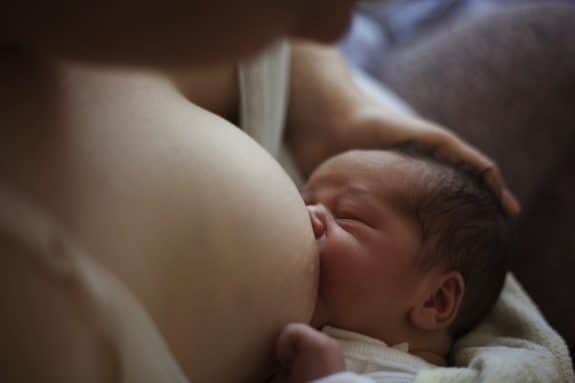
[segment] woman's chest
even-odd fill
[[[226,119],[233,124],[238,125],[239,110],[240,98],[238,80],[237,67],[236,63],[229,63],[203,68],[196,69],[175,75],[174,80],[176,86],[188,100],[201,108]]]

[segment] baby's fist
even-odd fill
[[[284,328],[277,341],[276,350],[277,357],[288,374],[290,383],[304,383],[330,375],[345,370],[343,355],[338,343],[334,340],[326,335],[305,324],[289,324]]]

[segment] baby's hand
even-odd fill
[[[290,383],[304,383],[330,375],[345,370],[343,355],[338,343],[334,340],[326,335],[305,324],[289,324],[283,330],[278,339],[276,347],[276,354],[284,369],[287,374]]]

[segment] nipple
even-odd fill
[[[323,211],[324,208],[320,205],[309,205],[307,206],[315,238],[318,239],[322,237],[326,230],[325,219],[325,214]]]

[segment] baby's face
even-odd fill
[[[394,333],[399,334],[402,319],[416,297],[422,295],[425,276],[416,266],[416,258],[422,242],[419,228],[412,206],[416,195],[413,190],[417,182],[417,162],[402,157],[394,153],[378,151],[354,151],[337,156],[325,162],[312,174],[303,191],[303,197],[308,207],[318,244],[321,263],[319,300],[314,319],[314,325],[328,324],[394,342]]]

